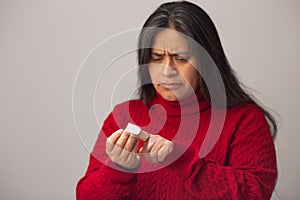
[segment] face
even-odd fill
[[[192,95],[199,87],[200,76],[196,68],[196,61],[194,57],[191,53],[187,40],[179,33],[171,29],[165,29],[160,32],[156,35],[151,53],[151,57],[149,67],[149,71],[152,82],[156,91],[165,99],[169,101],[173,101],[180,100],[184,99]]]

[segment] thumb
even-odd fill
[[[139,149],[139,153],[146,153],[148,145],[149,145],[148,142],[149,144],[149,140],[148,140],[144,142],[143,146]]]
[[[142,146],[139,151],[140,154],[144,157],[150,162],[151,162],[151,159],[149,155],[149,152],[145,151],[148,149],[145,147],[146,143],[143,148]]]
[[[139,149],[139,153],[148,153],[149,151],[149,144],[150,146],[149,141],[148,139],[145,143],[144,141],[144,145]]]
[[[142,153],[143,149],[143,148],[142,146],[139,150],[139,153]]]

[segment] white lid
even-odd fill
[[[126,129],[125,127],[125,131],[126,131],[134,135],[138,135],[141,131],[141,128],[136,125],[132,124],[133,123],[128,123]]]

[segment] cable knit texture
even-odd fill
[[[107,118],[104,123],[90,158],[90,162],[86,173],[77,184],[76,195],[78,200],[107,199],[149,199],[153,200],[172,199],[188,200],[193,199],[256,199],[270,199],[275,185],[277,174],[275,148],[268,124],[263,113],[255,104],[245,103],[226,110],[226,118],[221,133],[211,151],[203,157],[199,156],[204,139],[208,137],[207,132],[209,126],[216,126],[220,124],[212,122],[211,117],[212,110],[220,113],[225,111],[215,108],[211,108],[210,104],[204,100],[203,96],[199,93],[196,98],[189,98],[181,102],[170,102],[165,100],[158,94],[154,99],[146,104],[139,100],[131,100],[117,105]],[[142,156],[140,168],[135,173],[118,170],[105,153],[105,138],[120,128],[125,128],[128,122],[135,123],[148,132],[154,134],[159,134],[163,137],[174,142],[174,150],[165,163],[159,164],[148,163]],[[141,173],[143,169],[149,171]],[[141,141],[140,146],[144,145]]]

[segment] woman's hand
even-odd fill
[[[151,133],[149,138],[142,148],[140,149],[140,153],[142,153],[145,158],[150,162],[156,163],[160,163],[164,161],[169,154],[173,151],[173,143],[170,141],[164,138],[159,135],[153,135]]]
[[[117,130],[119,131],[114,132],[111,136],[107,138],[106,145],[106,152],[107,154],[114,163],[120,166],[130,170],[138,168],[140,164],[140,157],[137,153],[138,143],[138,139],[133,135],[121,129]]]

